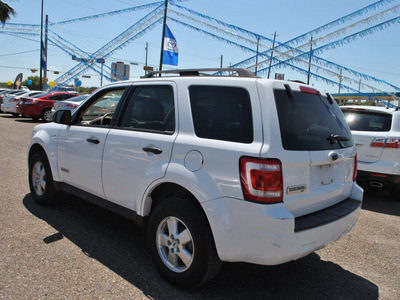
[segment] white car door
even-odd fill
[[[64,125],[61,129],[59,134],[58,149],[58,170],[61,181],[95,195],[104,198],[102,183],[101,169],[103,152],[106,138],[111,128],[111,123],[113,115],[125,91],[125,87],[114,88],[102,90],[88,100],[77,113],[79,114],[76,121],[70,126]]]
[[[103,186],[106,199],[110,201],[135,211],[139,211],[142,198],[148,186],[156,180],[164,176],[171,156],[173,144],[177,134],[175,123],[175,112],[174,95],[176,91],[173,83],[164,83],[160,84],[141,84],[136,86],[117,127],[112,128],[108,135],[104,150],[102,173],[103,177]]]

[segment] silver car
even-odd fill
[[[67,100],[61,101],[56,101],[52,109],[52,115],[58,110],[69,110],[73,111],[74,110],[85,100],[90,96],[88,95],[82,95],[74,97],[73,97]]]

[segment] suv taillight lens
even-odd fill
[[[358,169],[357,162],[357,152],[354,158],[354,164],[353,177],[353,181],[356,181],[357,175],[357,167]]]
[[[268,204],[282,202],[283,200],[283,190],[282,169],[282,165],[280,161],[276,159],[262,159],[247,157],[242,157],[240,160],[240,173],[243,192],[245,200],[262,203],[266,203]]]
[[[399,149],[400,147],[400,138],[396,137],[394,138],[386,138],[388,139],[382,138],[376,138],[371,142],[370,147],[386,148]]]

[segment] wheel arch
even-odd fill
[[[199,200],[189,190],[182,186],[178,184],[171,182],[163,182],[153,188],[143,204],[143,212],[145,216],[150,216],[155,207],[164,200],[177,196],[185,199],[198,209],[197,210],[205,220],[207,224],[215,244],[214,234],[211,226],[210,221]]]
[[[47,151],[45,149],[40,143],[33,143],[30,147],[28,153],[28,166],[31,159],[35,154],[42,151],[43,152],[44,152],[51,169],[53,180],[58,181],[59,181],[58,172],[57,173],[57,168],[54,164],[56,163],[51,159],[51,157]]]

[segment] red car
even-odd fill
[[[46,122],[52,122],[52,115],[51,110],[55,103],[55,101],[62,101],[79,95],[75,93],[59,92],[53,92],[51,93],[44,93],[36,95],[34,98],[28,97],[22,97],[16,106],[17,113],[30,117],[35,120],[42,118]]]

